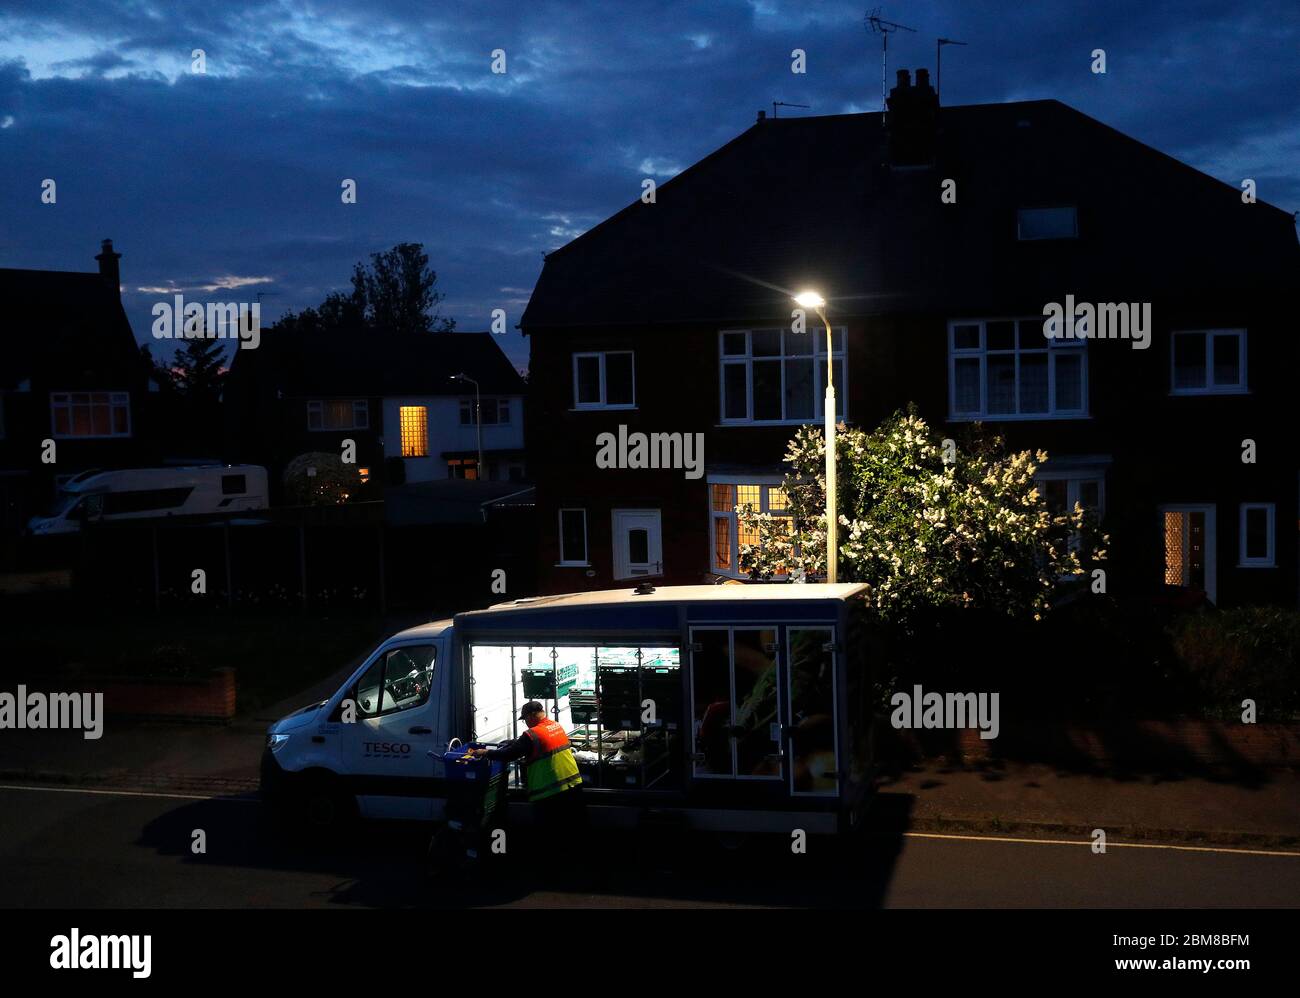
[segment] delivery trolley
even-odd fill
[[[505,762],[470,756],[469,749],[495,746],[473,743],[466,746],[448,750],[442,757],[445,767],[447,792],[445,822],[433,835],[429,849],[429,873],[435,877],[468,873],[491,849],[491,833],[503,809],[508,774]]]

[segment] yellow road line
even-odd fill
[[[1266,856],[1281,856],[1300,858],[1300,852],[1235,848],[1145,843],[1117,842],[1107,839],[1106,848],[1132,848]],[[1070,840],[971,835],[963,835],[919,832],[904,832],[904,837],[974,841],[986,841],[1012,843],[1049,844],[1080,846],[1092,846],[1092,840]]]
[[[18,785],[0,785],[0,790],[34,791],[184,800],[220,800],[241,803],[260,803],[256,799],[139,791]],[[1300,852],[1289,851],[1147,843],[1115,842],[1107,840],[1107,848],[1130,848],[1262,856],[1271,856],[1300,858]],[[905,832],[903,837],[943,840],[1082,846],[1092,846],[1092,840],[1028,838],[1004,836],[966,835],[920,832]]]
[[[57,787],[24,785],[0,785],[0,790],[37,791],[63,793],[76,793],[94,795],[121,796],[183,800],[219,800],[243,803],[261,803],[256,800],[231,797],[209,796],[186,794],[120,790]]]

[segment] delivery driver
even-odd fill
[[[538,701],[530,701],[523,706],[520,717],[528,726],[516,741],[496,749],[471,749],[470,754],[503,761],[524,760],[526,785],[529,802],[541,804],[538,810],[544,824],[554,824],[563,812],[569,814],[569,821],[579,821],[582,779],[566,733],[559,723],[547,717],[544,706]]]

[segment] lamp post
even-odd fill
[[[479,383],[461,372],[451,376],[452,381],[464,381],[474,385],[475,391],[475,415],[477,446],[477,457],[476,480],[483,480],[484,469],[482,435],[482,415]]]
[[[794,301],[802,307],[814,309],[825,325],[827,340],[827,378],[824,405],[826,451],[825,457],[827,538],[827,584],[837,583],[837,525],[836,460],[836,403],[833,382],[833,333],[825,312],[826,301],[818,292],[810,290],[795,296]]]

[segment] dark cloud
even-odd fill
[[[485,328],[492,308],[504,307],[515,322],[547,252],[637,197],[646,167],[665,175],[698,159],[745,128],[775,99],[811,105],[815,114],[877,109],[880,101],[879,39],[867,32],[860,5],[757,0],[747,3],[395,2],[177,4],[6,0],[0,23],[0,265],[85,269],[103,236],[115,238],[128,289],[203,285],[227,277],[271,279],[231,294],[266,292],[266,314],[307,306],[346,282],[354,262],[402,240],[424,242],[448,297],[443,307],[464,329]],[[918,28],[891,36],[891,68],[933,64],[937,35],[963,39],[969,46],[944,50],[944,103],[1054,97],[1235,185],[1251,175],[1264,199],[1288,209],[1299,207],[1300,18],[1293,0],[1238,7],[1198,2],[1104,2],[979,5],[951,2],[885,13]],[[138,335],[147,336],[150,294],[129,290],[127,301]],[[58,181],[58,205],[39,204],[40,181]],[[358,181],[359,204],[339,203],[342,179]],[[1094,48],[1107,51],[1107,75],[1088,71]],[[491,52],[506,50],[509,73],[490,74]],[[789,72],[793,48],[807,51],[808,73]],[[194,48],[205,50],[207,75],[188,73]],[[512,335],[510,350],[522,363],[527,347]]]

